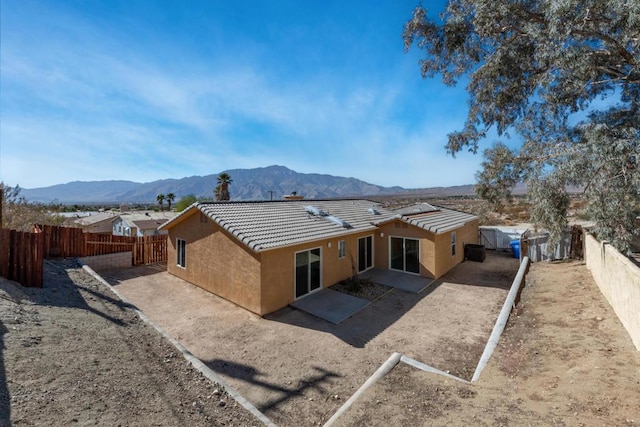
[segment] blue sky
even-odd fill
[[[412,187],[472,184],[482,156],[462,153],[454,159],[445,153],[446,134],[462,127],[466,112],[467,98],[463,86],[448,88],[437,80],[422,80],[418,70],[419,50],[403,53],[402,28],[418,1],[230,1],[95,0],[61,1],[0,0],[0,179],[7,184],[33,188],[74,181],[119,179],[140,182],[218,173],[227,169],[260,167],[277,164],[305,173],[324,173],[361,179],[378,185]],[[429,2],[427,6],[436,14],[444,7],[443,2]]]

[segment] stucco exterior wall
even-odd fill
[[[295,253],[320,247],[321,253],[321,282],[322,288],[330,287],[343,280],[352,276],[353,268],[357,268],[358,244],[358,238],[372,234],[372,232],[364,232],[356,235],[332,238],[327,240],[262,252],[260,256],[262,261],[261,274],[262,287],[261,308],[262,313],[269,313],[284,307],[295,300]],[[346,255],[342,258],[338,258],[338,243],[341,239],[346,241]]]
[[[260,271],[260,261],[259,256],[238,243],[236,239],[211,220],[202,215],[197,210],[195,212],[173,227],[169,231],[167,268],[168,272],[260,315],[264,314],[261,307]],[[177,265],[176,252],[176,239],[182,239],[186,241],[186,268]]]
[[[630,336],[637,350],[640,351],[640,268],[608,244],[599,242],[593,236],[586,234],[584,241],[585,261],[597,285],[617,315]]]
[[[436,235],[420,228],[397,221],[382,225],[379,229],[310,243],[256,253],[246,247],[230,234],[198,211],[194,210],[192,214],[186,215],[169,229],[168,256],[167,268],[170,273],[237,304],[259,315],[270,313],[286,306],[295,300],[295,253],[320,247],[322,263],[321,287],[326,288],[352,276],[358,265],[358,238],[373,236],[373,267],[389,269],[389,255],[390,237],[405,237],[418,239],[420,243],[420,275],[427,277],[439,277],[463,260],[463,243],[477,243],[478,223],[474,221],[458,230],[456,256],[451,256],[451,234]],[[186,268],[177,265],[176,253],[177,238],[186,240]],[[339,240],[346,240],[346,255],[342,258],[338,257]]]
[[[456,234],[456,254],[452,255],[451,235],[453,231],[436,235],[436,244],[434,277],[438,278],[444,275],[455,266],[464,260],[464,244],[478,244],[478,220],[474,220],[455,230]]]
[[[382,225],[376,234],[376,267],[384,269],[389,269],[390,265],[390,237],[398,237],[419,239],[420,263],[420,275],[427,277],[435,277],[435,255],[436,251],[435,240],[435,234],[401,221],[395,221],[390,223]]]

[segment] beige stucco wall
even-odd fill
[[[215,223],[196,211],[169,230],[168,253],[167,268],[168,272],[258,314],[263,314],[261,307],[260,272],[260,264],[259,255],[252,252],[243,245],[237,243],[236,239]],[[186,269],[176,265],[176,242],[178,238],[186,240]]]
[[[406,238],[419,239],[420,263],[420,275],[427,277],[435,277],[435,256],[436,252],[435,239],[435,234],[398,220],[393,222],[382,225],[376,234],[376,253],[376,267],[384,269],[389,269],[390,265],[390,237],[402,237]]]
[[[376,230],[310,243],[256,253],[252,251],[215,223],[194,209],[192,214],[185,215],[169,229],[168,256],[167,268],[170,273],[175,275],[260,315],[270,313],[286,306],[295,300],[295,253],[316,248],[321,248],[322,265],[321,282],[323,288],[329,287],[351,276],[358,265],[358,238],[372,235],[374,244],[373,267],[389,269],[389,240],[390,236],[415,238],[420,240],[420,251],[421,275],[428,277],[439,277],[463,260],[463,243],[477,243],[477,220],[458,230],[456,257],[451,257],[450,232],[439,236],[417,227],[397,222],[386,224]],[[176,265],[176,242],[178,238],[186,240],[186,269]],[[338,243],[341,239],[346,241],[346,256],[338,259]]]
[[[478,244],[478,220],[474,220],[455,230],[456,234],[456,251],[455,256],[452,256],[451,247],[451,235],[453,231],[436,235],[436,245],[437,249],[435,259],[434,277],[438,278],[445,274],[455,266],[464,261],[464,244]]]
[[[261,309],[262,313],[269,313],[286,306],[295,300],[295,253],[316,248],[321,248],[322,269],[321,274],[321,283],[323,288],[330,287],[343,280],[352,276],[353,268],[357,268],[357,238],[374,234],[370,232],[364,232],[359,234],[334,238],[318,242],[265,251],[260,254],[262,262],[261,277],[262,284]],[[338,240],[345,240],[347,252],[345,258],[338,258]]]
[[[406,237],[420,240],[420,258],[421,270],[420,275],[427,277],[438,278],[445,274],[464,259],[464,244],[478,242],[478,220],[474,220],[456,230],[456,256],[451,255],[451,232],[436,234],[414,226],[398,221],[382,225],[376,234],[376,267],[389,269],[389,237]],[[379,233],[384,234],[382,238]]]
[[[605,243],[601,243],[588,233],[585,237],[585,258],[586,264],[600,290],[616,313],[625,328],[629,334],[636,349],[640,351],[640,268],[610,245]]]

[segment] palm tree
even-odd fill
[[[229,175],[225,171],[218,176],[217,181],[218,185],[214,191],[216,198],[216,200],[221,201],[226,201],[230,200],[230,195],[228,187],[233,181]]]
[[[168,211],[171,211],[171,207],[174,200],[175,200],[175,196],[173,192],[172,194],[171,192],[167,194],[166,194],[165,198],[167,202],[168,206]]]
[[[160,210],[163,211],[163,204],[165,199],[165,195],[163,194],[158,194],[156,199],[160,207]]]

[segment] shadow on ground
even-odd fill
[[[112,304],[121,309],[125,309],[131,305],[105,295],[95,291],[88,286],[78,285],[68,276],[67,268],[77,268],[78,264],[73,260],[67,260],[45,261],[43,266],[45,280],[42,288],[30,287],[24,287],[14,282],[6,281],[2,283],[2,290],[6,295],[1,296],[13,304],[27,304],[85,310],[101,317],[119,326],[126,326],[122,320],[115,318],[104,312],[89,305],[80,291],[86,292],[87,298]],[[10,398],[7,384],[3,351],[5,347],[3,337],[8,331],[5,325],[0,320],[0,426],[10,425]]]
[[[11,409],[9,392],[7,383],[6,382],[7,375],[6,374],[3,351],[5,347],[3,337],[8,331],[3,322],[0,320],[0,426],[7,426],[11,425],[10,419]]]
[[[127,280],[156,274],[159,272],[166,271],[166,263],[157,263],[159,264],[146,265],[116,270],[104,271],[99,272],[100,276],[102,277],[113,286],[115,286]]]
[[[106,303],[110,303],[122,310],[126,308],[136,308],[129,304],[124,302],[117,298],[113,298],[95,291],[91,287],[88,280],[87,284],[75,282],[69,275],[67,268],[71,269],[80,267],[75,260],[68,259],[66,260],[57,260],[53,262],[44,260],[44,277],[46,278],[43,289],[35,288],[26,288],[23,294],[24,298],[35,304],[67,308],[79,309],[88,311],[120,326],[126,326],[122,320],[113,317],[108,314],[89,305],[80,291],[88,293],[88,299],[101,300]]]
[[[435,281],[423,291],[417,294],[395,289],[385,295],[351,317],[336,325],[291,307],[287,307],[263,317],[267,320],[320,331],[331,334],[352,346],[362,348],[371,340],[391,326],[418,304],[435,292],[442,286],[459,285],[496,288],[509,290],[519,267],[518,260],[505,253],[491,251],[487,253],[485,263],[466,261],[457,266],[443,277]]]
[[[276,393],[278,397],[272,398],[267,401],[256,405],[261,412],[277,410],[281,404],[295,397],[302,396],[309,389],[316,389],[322,393],[328,391],[324,386],[328,386],[331,379],[341,377],[339,374],[317,366],[312,367],[313,371],[303,377],[298,379],[296,384],[293,384],[289,387],[285,387],[266,381],[267,374],[263,373],[251,366],[242,364],[227,360],[216,359],[209,361],[203,361],[207,366],[216,372],[220,374],[241,380],[254,386],[260,387]]]

